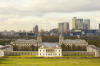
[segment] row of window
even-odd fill
[[[47,53],[48,52],[49,52],[52,51],[50,52],[55,51],[53,50],[46,50]],[[42,52],[43,51],[44,53],[45,51],[45,50],[41,50],[39,51]],[[57,52],[57,51],[61,52],[61,50],[55,50]]]
[[[61,54],[46,54],[46,56],[61,56]],[[45,56],[45,54],[40,53],[39,55],[41,56]]]
[[[26,45],[34,45],[36,43],[32,44],[23,44]],[[15,45],[21,45],[19,44],[12,44]]]

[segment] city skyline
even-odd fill
[[[98,29],[98,23],[100,23],[100,6],[99,8],[100,1],[98,0],[92,1],[94,0],[73,0],[75,1],[71,0],[42,0],[44,1],[36,0],[8,0],[10,1],[6,0],[0,0],[0,24],[1,28],[0,31],[7,30],[16,30],[14,31],[24,30],[29,31],[33,29],[33,28],[36,24],[40,26],[38,27],[45,30],[49,30],[53,28],[57,28],[58,25],[56,25],[60,22],[71,22],[72,17],[84,17],[88,19],[88,17],[91,21],[92,19],[91,24],[91,29]],[[94,5],[92,4],[97,3]],[[73,5],[74,4],[76,5]],[[88,6],[90,7],[87,7]]]
[[[61,23],[65,22],[69,23],[69,26],[71,30],[72,28],[72,21],[73,17],[61,17],[57,18],[50,18],[50,20],[46,19],[44,22],[41,17],[41,21],[40,19],[41,23],[37,22],[33,23],[35,22],[27,22],[26,25],[23,21],[23,23],[15,23],[11,24],[11,27],[5,28],[0,30],[1,31],[5,31],[5,30],[9,31],[13,30],[16,31],[20,31],[20,30],[24,31],[22,30],[27,31],[32,31],[33,30],[33,26],[34,28],[37,24],[39,26],[39,30],[41,30],[41,29],[45,31],[48,31],[55,28],[58,28],[58,24]],[[99,22],[100,24],[99,19],[95,20],[97,19],[94,19],[94,17],[84,17],[80,16],[82,17],[78,16],[77,18],[82,19],[90,19],[90,29],[99,29]],[[48,22],[52,22],[50,23],[48,25]],[[29,27],[24,27],[27,25]],[[20,27],[20,29],[17,28]],[[39,20],[38,19],[38,21],[39,21]],[[46,23],[46,21],[47,21],[47,22]],[[54,22],[54,23],[53,24],[53,22]],[[7,25],[8,25],[8,24],[7,23]],[[13,26],[13,24],[14,24],[14,25]],[[1,27],[2,29],[2,26]],[[9,29],[10,28],[12,29]]]

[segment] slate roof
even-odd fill
[[[0,49],[4,49],[9,47],[9,45],[3,46],[4,45],[0,45]]]
[[[99,51],[100,51],[100,48],[99,48],[94,45],[89,45],[89,47],[90,47]]]
[[[61,48],[59,44],[57,43],[52,43],[45,42],[41,43],[41,44],[40,48]],[[42,46],[43,46],[44,47],[42,47]]]
[[[72,44],[88,44],[85,40],[77,39],[73,40],[71,39],[67,39],[63,41],[65,42],[63,43]]]
[[[3,45],[0,45],[0,49],[4,47]]]
[[[14,41],[15,43],[20,44],[25,44],[30,43],[31,44],[32,43],[36,43],[37,41],[33,39],[28,39],[30,40],[24,39],[18,39]],[[10,43],[13,44],[13,42]]]

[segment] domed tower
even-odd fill
[[[61,45],[63,43],[64,39],[63,35],[61,34],[60,33],[59,40],[59,44]]]
[[[42,42],[42,38],[40,34],[38,34],[37,37],[37,43],[39,47]]]

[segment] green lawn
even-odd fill
[[[72,58],[68,58],[64,57],[66,58],[59,58],[61,59],[56,58],[58,59],[54,58],[50,59],[51,58],[41,58],[35,57],[35,58],[30,56],[26,57],[26,56],[23,57],[19,56],[15,57],[17,56],[12,57],[14,56],[9,56],[11,57],[0,58],[0,66],[100,66],[100,58],[77,58],[79,57],[75,58],[76,57]]]

